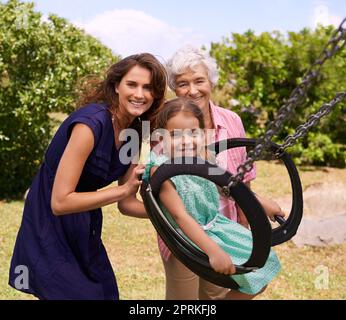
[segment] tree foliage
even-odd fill
[[[268,123],[274,119],[278,110],[288,98],[291,92],[300,82],[302,77],[312,64],[319,56],[334,31],[333,27],[319,27],[315,30],[305,29],[297,33],[289,32],[286,36],[278,32],[264,33],[257,35],[251,30],[243,34],[233,33],[230,38],[225,38],[219,43],[212,43],[210,52],[216,59],[221,71],[221,78],[214,96],[218,103],[239,113],[250,136],[257,137],[263,134]],[[345,167],[346,163],[346,149],[345,102],[338,105],[329,116],[325,119],[294,147],[290,151],[297,163],[307,164],[326,165]],[[276,142],[282,142],[283,138],[293,133],[295,128],[306,121],[309,114],[316,112],[323,103],[330,101],[336,92],[345,91],[346,67],[346,51],[344,50],[324,64],[320,75],[309,90],[305,103],[297,108],[294,113],[276,139]]]
[[[41,161],[45,150],[51,138],[51,122],[49,116],[49,112],[69,112],[74,109],[75,93],[75,87],[78,79],[90,74],[98,74],[109,65],[118,59],[111,51],[94,38],[88,35],[65,20],[53,14],[46,19],[39,13],[34,11],[34,5],[30,3],[22,3],[16,0],[11,0],[6,3],[0,3],[0,152],[0,198],[19,195],[27,188]]]

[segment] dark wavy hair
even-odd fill
[[[142,53],[129,56],[112,65],[107,71],[106,74],[105,79],[100,79],[96,77],[88,77],[80,86],[80,96],[77,104],[79,108],[90,103],[105,103],[112,114],[116,114],[116,112],[119,107],[119,98],[115,90],[122,79],[134,66],[139,66],[150,71],[151,75],[151,81],[152,93],[154,100],[151,108],[141,115],[140,119],[152,121],[154,115],[160,108],[164,102],[167,85],[167,75],[164,67],[151,53]],[[142,138],[141,123],[135,120],[131,127],[137,130]]]
[[[179,97],[166,101],[156,115],[154,120],[155,124],[155,128],[160,129],[166,127],[168,121],[173,117],[180,112],[188,113],[191,114],[198,119],[200,128],[203,129],[205,128],[204,115],[200,108],[192,101],[183,97]]]

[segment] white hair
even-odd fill
[[[192,70],[201,64],[205,66],[208,76],[209,80],[213,86],[217,83],[219,76],[216,60],[209,55],[206,51],[194,47],[190,45],[188,45],[181,48],[173,54],[173,56],[168,61],[166,65],[166,69],[168,76],[168,84],[171,89],[175,91],[175,82],[177,77],[188,70]]]

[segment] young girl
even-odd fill
[[[173,177],[162,185],[160,197],[165,213],[173,218],[177,228],[181,229],[190,240],[208,255],[210,264],[215,271],[230,275],[235,272],[234,264],[241,264],[250,256],[252,248],[252,236],[249,230],[219,213],[219,195],[217,187],[211,181],[195,176],[184,175]],[[177,98],[166,103],[157,116],[157,127],[165,129],[163,140],[163,154],[157,155],[153,150],[150,155],[150,159],[143,178],[148,179],[162,163],[173,157],[188,156],[197,156],[207,159],[202,131],[204,127],[203,113],[199,107],[191,101],[181,98]],[[230,276],[239,284],[239,291],[232,290],[227,293],[226,299],[250,299],[262,291],[280,270],[280,264],[275,253],[271,252],[265,266],[255,272]],[[270,218],[275,214],[283,215],[277,208],[276,204],[268,200],[259,199]]]

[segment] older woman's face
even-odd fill
[[[209,103],[211,94],[212,86],[209,80],[208,76],[207,71],[204,65],[199,65],[193,69],[195,70],[188,69],[183,73],[176,77],[175,86],[175,92],[178,97],[184,97],[189,99],[193,101],[203,110],[207,110],[209,107]]]

